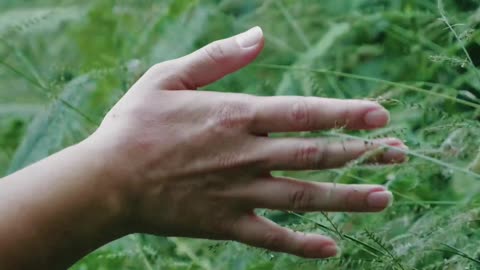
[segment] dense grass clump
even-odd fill
[[[291,256],[267,252],[232,242],[218,242],[139,235],[130,236],[105,246],[78,263],[73,269],[226,269],[249,270],[292,269],[480,269],[480,122],[480,35],[477,28],[480,23],[479,1],[369,0],[266,0],[239,1],[235,0],[93,1],[16,1],[0,0],[0,174],[10,173],[84,138],[97,127],[104,114],[151,64],[183,55],[212,41],[232,35],[255,25],[263,26],[267,41],[265,51],[253,65],[206,88],[213,91],[241,92],[259,95],[301,95],[343,98],[367,98],[379,101],[392,111],[392,121],[389,127],[372,133],[338,130],[304,136],[326,136],[342,140],[356,138],[401,137],[409,147],[410,163],[391,167],[371,167],[355,161],[345,168],[318,172],[280,172],[276,173],[317,181],[344,183],[372,183],[388,185],[395,195],[396,203],[386,213],[364,215],[340,213],[320,213],[304,214],[259,210],[259,213],[296,230],[323,233],[338,239],[343,252],[341,257],[328,260],[304,260]]]

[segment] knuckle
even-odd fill
[[[247,103],[241,102],[225,102],[216,110],[214,118],[217,125],[223,128],[227,128],[244,127],[248,126],[254,119],[254,115],[253,111]]]
[[[233,230],[234,232],[235,226],[235,224],[231,219],[227,218],[220,218],[218,223],[216,223],[216,232],[220,237],[225,238],[234,235]]]
[[[294,125],[301,128],[305,127],[308,128],[312,126],[312,119],[308,104],[306,100],[306,98],[300,98],[291,106],[290,113],[290,118]]]
[[[231,153],[218,157],[218,163],[217,163],[220,167],[221,168],[225,169],[226,168],[233,168],[246,167],[253,168],[259,166],[260,161],[257,160],[259,159],[252,158],[247,155]]]
[[[361,193],[358,189],[354,188],[353,187],[346,195],[346,197],[344,201],[344,208],[347,210],[355,210],[360,209],[364,206],[361,202],[363,201],[358,199],[360,195],[361,197]]]
[[[295,189],[290,193],[289,198],[290,207],[295,211],[303,211],[312,209],[313,205],[313,201],[314,197],[311,191],[311,188],[305,183],[301,183],[299,187]]]
[[[211,215],[198,217],[197,222],[198,227],[202,229],[206,235],[209,235],[212,239],[216,239],[220,240],[225,239],[230,239],[234,238],[237,230],[236,225],[236,219],[231,213],[227,207],[217,207],[215,213],[212,212]],[[210,205],[218,205],[219,201],[216,201]]]
[[[350,119],[352,119],[352,114],[350,106],[345,106],[339,120],[338,119],[335,123],[335,128],[344,128],[349,125],[354,123],[350,123]]]
[[[322,162],[325,151],[316,144],[314,143],[305,143],[298,147],[295,151],[293,156],[294,160],[294,163],[300,167],[307,168],[316,168],[320,166]]]
[[[173,64],[173,61],[167,61],[159,63],[158,63],[150,67],[148,71],[146,72],[149,74],[153,74],[151,75],[155,76],[161,75],[168,72],[171,68]]]
[[[218,164],[219,164],[221,168],[230,168],[239,166],[241,163],[240,159],[234,154],[230,154],[228,155],[224,155],[219,157],[218,160]]]
[[[268,231],[270,232],[266,232],[263,238],[263,243],[262,243],[264,247],[273,251],[279,251],[283,249],[284,238],[284,234],[276,231]]]
[[[220,41],[216,41],[204,47],[204,51],[206,55],[213,63],[218,64],[225,64],[226,59],[227,61],[227,56],[225,51]]]
[[[164,62],[153,65],[146,73],[146,75],[151,81],[155,83],[155,86],[161,89],[164,88],[171,90],[190,89],[194,89],[198,88],[189,80],[189,74],[185,71],[181,72],[180,64],[175,60],[170,60]]]

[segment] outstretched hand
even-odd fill
[[[115,181],[120,190],[119,197],[123,205],[125,222],[129,227],[129,232],[142,232],[168,236],[180,236],[235,240],[251,245],[311,258],[322,258],[336,255],[337,248],[333,240],[325,236],[295,232],[254,214],[254,209],[261,208],[300,211],[339,211],[374,212],[384,210],[392,202],[392,194],[382,186],[370,185],[347,185],[305,182],[300,180],[272,177],[271,170],[313,170],[340,167],[372,149],[385,144],[400,148],[405,147],[399,139],[380,139],[371,144],[360,141],[334,142],[323,139],[289,138],[268,138],[269,133],[324,130],[341,126],[351,129],[373,129],[385,126],[389,120],[389,113],[376,102],[357,100],[343,100],[309,97],[259,97],[250,95],[192,91],[209,84],[245,66],[255,59],[262,49],[264,41],[261,29],[256,27],[244,33],[228,39],[217,41],[185,57],[155,65],[138,81],[108,114],[99,129],[85,142],[99,150],[99,157],[107,161],[103,167],[108,176],[102,181]],[[401,152],[388,150],[375,160],[383,163],[402,162],[405,157]]]

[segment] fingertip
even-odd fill
[[[329,245],[323,248],[323,249],[321,253],[322,258],[328,258],[338,256],[340,252],[338,246],[334,245]]]
[[[336,256],[339,253],[339,249],[334,240],[331,239],[326,237],[317,236],[317,237],[321,237],[321,239],[317,241],[309,243],[310,244],[305,246],[304,254],[306,258],[327,258]]]
[[[379,191],[371,192],[367,195],[366,203],[369,208],[376,211],[380,211],[392,205],[393,201],[393,195],[390,191],[384,190],[383,191]]]
[[[389,123],[390,119],[390,115],[388,111],[383,107],[376,107],[378,108],[369,109],[364,116],[364,121],[366,125],[370,128],[379,128],[385,126]]]
[[[391,148],[387,149],[385,153],[383,153],[383,161],[386,163],[400,163],[404,162],[408,160],[408,157],[404,151],[409,149],[401,140],[397,139],[392,139],[386,143],[388,145],[394,148]]]
[[[402,140],[401,140],[397,138],[391,137],[393,138],[388,138],[380,139],[379,142],[381,142],[390,146],[397,147],[406,147]]]
[[[256,59],[262,51],[264,47],[265,41],[263,30],[260,26],[256,26],[236,36],[235,39],[236,42],[243,52],[242,60],[245,63],[241,66],[247,65]]]
[[[371,190],[370,188],[369,193],[380,192],[388,191],[386,187],[382,185],[371,185]]]
[[[237,43],[240,47],[245,49],[260,45],[263,43],[264,37],[263,31],[261,27],[257,26],[254,27],[242,33],[238,34],[235,38],[235,39]]]
[[[264,42],[263,30],[257,26],[235,36],[220,40],[215,41],[188,55],[177,59],[176,63],[178,63],[176,72],[183,75],[180,80],[168,80],[162,87],[171,90],[180,90],[203,87],[220,79],[227,75],[240,69],[251,63],[260,53],[263,48]],[[179,76],[172,76],[175,78],[181,77]]]

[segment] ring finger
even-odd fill
[[[389,206],[393,199],[392,195],[385,187],[378,185],[349,185],[329,183],[319,183],[307,182],[286,178],[272,178],[263,179],[252,183],[241,190],[237,191],[236,195],[240,200],[245,202],[252,208],[260,208],[299,211],[303,212],[314,211],[333,211],[356,212],[377,212],[382,210]]]

